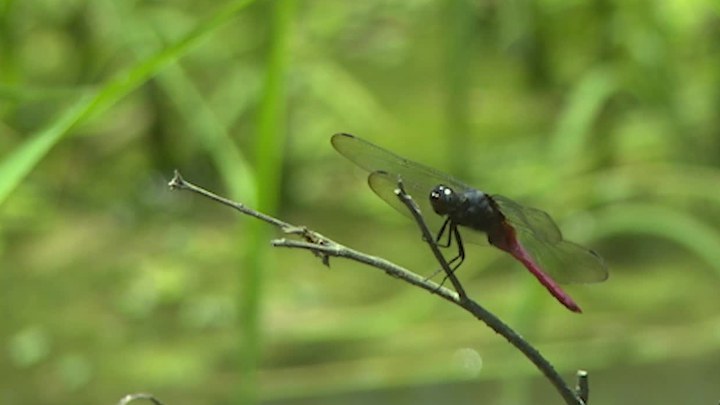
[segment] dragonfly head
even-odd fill
[[[456,211],[462,203],[462,198],[451,188],[441,184],[432,189],[429,197],[431,205],[436,214],[444,216],[448,215]]]

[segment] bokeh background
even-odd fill
[[[0,3],[0,402],[4,404],[113,403],[130,392],[151,391],[168,405],[250,403],[278,404],[443,403],[523,404],[560,403],[560,397],[527,360],[481,323],[449,304],[373,269],[342,260],[331,260],[330,270],[307,252],[269,248],[278,231],[187,192],[171,192],[166,185],[174,168],[199,185],[429,276],[435,267],[413,224],[371,194],[360,171],[333,150],[328,139],[334,132],[351,132],[410,158],[441,169],[483,189],[547,210],[557,219],[567,237],[593,247],[606,258],[612,273],[607,283],[567,287],[586,312],[577,316],[557,304],[520,265],[498,251],[473,245],[459,275],[468,293],[534,343],[572,384],[578,368],[590,372],[591,403],[716,404],[720,394],[720,4],[716,0],[468,1],[257,1],[7,0]]]

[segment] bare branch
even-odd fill
[[[380,269],[393,277],[398,278],[416,286],[420,287],[449,301],[455,303],[459,302],[459,298],[457,293],[436,283],[393,263],[381,258],[363,253],[339,244],[333,241],[326,240],[327,244],[319,245],[311,242],[281,239],[272,240],[272,245],[278,247],[298,248],[310,250],[327,256],[342,257]]]
[[[436,241],[423,218],[419,208],[410,195],[406,194],[401,178],[398,178],[398,187],[395,192],[401,202],[405,205],[420,228],[423,238],[429,245],[436,259],[441,266],[445,273],[447,278],[452,282],[454,290],[459,294],[460,301],[464,301],[468,299],[464,289],[440,251]]]
[[[408,208],[421,230],[424,239],[428,244],[459,295],[460,299],[453,302],[469,312],[503,337],[520,351],[540,369],[561,394],[568,404],[582,404],[579,398],[564,381],[554,368],[538,351],[511,328],[496,316],[468,297],[446,261],[422,216],[417,205],[412,200],[411,196],[407,195],[403,187],[402,179],[398,179],[398,188],[396,192],[398,197]]]
[[[245,214],[259,219],[270,224],[284,229],[287,228],[293,228],[293,226],[285,222],[270,216],[251,209],[242,204],[217,195],[184,180],[179,171],[175,170],[174,172],[174,176],[168,184],[171,189],[175,189],[188,190],[235,209]]]
[[[441,266],[448,276],[457,292],[451,290],[395,264],[381,258],[365,254],[340,244],[318,233],[303,227],[294,226],[290,224],[209,192],[182,179],[179,172],[175,171],[175,177],[168,183],[171,188],[191,191],[233,208],[247,215],[260,219],[281,229],[284,233],[300,236],[303,240],[276,239],[272,241],[272,246],[309,250],[321,258],[326,265],[330,257],[340,257],[366,264],[384,271],[388,274],[425,290],[463,308],[504,338],[524,354],[548,379],[558,391],[568,405],[585,405],[587,396],[581,394],[589,392],[586,386],[575,391],[568,386],[550,363],[531,345],[512,329],[493,314],[467,296],[442,255],[419,210],[409,195],[404,192],[400,181],[396,193],[412,214]],[[583,383],[587,385],[587,372]],[[583,381],[578,373],[579,385]]]

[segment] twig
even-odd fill
[[[503,337],[520,351],[540,369],[561,394],[568,404],[585,404],[586,402],[568,386],[554,368],[536,349],[496,316],[468,297],[465,293],[441,252],[421,214],[419,208],[405,191],[402,183],[402,179],[398,179],[398,188],[394,191],[398,197],[406,206],[419,226],[423,235],[423,239],[427,241],[436,258],[443,268],[459,294],[459,300],[451,301],[463,308]]]
[[[435,239],[424,220],[419,208],[412,199],[412,197],[405,192],[404,186],[401,178],[398,178],[398,188],[394,191],[400,200],[407,208],[420,228],[423,236],[423,240],[427,242],[431,249],[436,259],[440,264],[446,275],[452,284],[459,297],[459,301],[466,301],[468,298],[464,289],[442,254]]]
[[[328,256],[345,258],[383,270],[388,274],[414,285],[420,287],[449,301],[454,302],[460,301],[457,293],[430,280],[384,259],[363,253],[330,240],[325,239],[325,244],[319,245],[311,242],[282,239],[271,240],[272,246],[279,247],[296,248],[310,250]]]
[[[259,219],[279,228],[286,234],[297,235],[301,237],[303,241],[283,239],[278,239],[271,241],[273,246],[280,247],[299,248],[309,250],[318,256],[322,258],[324,264],[328,263],[328,257],[343,257],[378,268],[393,276],[425,289],[450,301],[458,300],[457,293],[421,276],[381,258],[365,254],[338,243],[318,233],[301,226],[296,226],[249,208],[244,205],[222,197],[184,180],[177,170],[168,185],[173,189],[188,190],[230,207],[242,213]]]
[[[309,250],[323,259],[323,263],[327,264],[330,257],[341,257],[356,261],[382,270],[392,276],[408,282],[463,308],[503,337],[525,355],[548,379],[558,391],[568,405],[586,405],[580,392],[576,392],[568,386],[550,363],[532,346],[513,330],[494,315],[468,297],[457,280],[451,281],[458,292],[453,291],[384,259],[365,254],[340,244],[318,233],[303,227],[298,227],[251,209],[241,204],[216,195],[184,180],[177,170],[169,184],[171,188],[191,191],[233,208],[247,215],[257,218],[277,227],[287,234],[299,235],[304,241],[277,239],[271,242],[273,246],[304,249]],[[451,276],[452,274],[447,263],[438,248],[427,226],[410,196],[403,191],[401,182],[396,193],[400,199],[409,208],[430,246],[444,270]]]

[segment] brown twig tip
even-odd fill
[[[584,404],[588,404],[589,394],[589,379],[588,372],[584,370],[578,370],[577,375],[577,385],[575,389],[577,394],[582,400]]]
[[[131,394],[127,395],[121,399],[118,403],[118,405],[126,405],[131,402],[140,399],[145,399],[150,401],[156,405],[163,405],[163,403],[156,398],[151,394],[143,393],[137,393],[135,394]]]
[[[173,177],[168,184],[168,186],[172,189],[182,188],[185,184],[184,180],[181,175],[179,171],[175,168]]]
[[[405,196],[410,197],[406,192],[404,186],[404,182],[403,184],[402,178],[398,177],[397,182],[397,188],[395,191],[396,195],[401,195]]]

